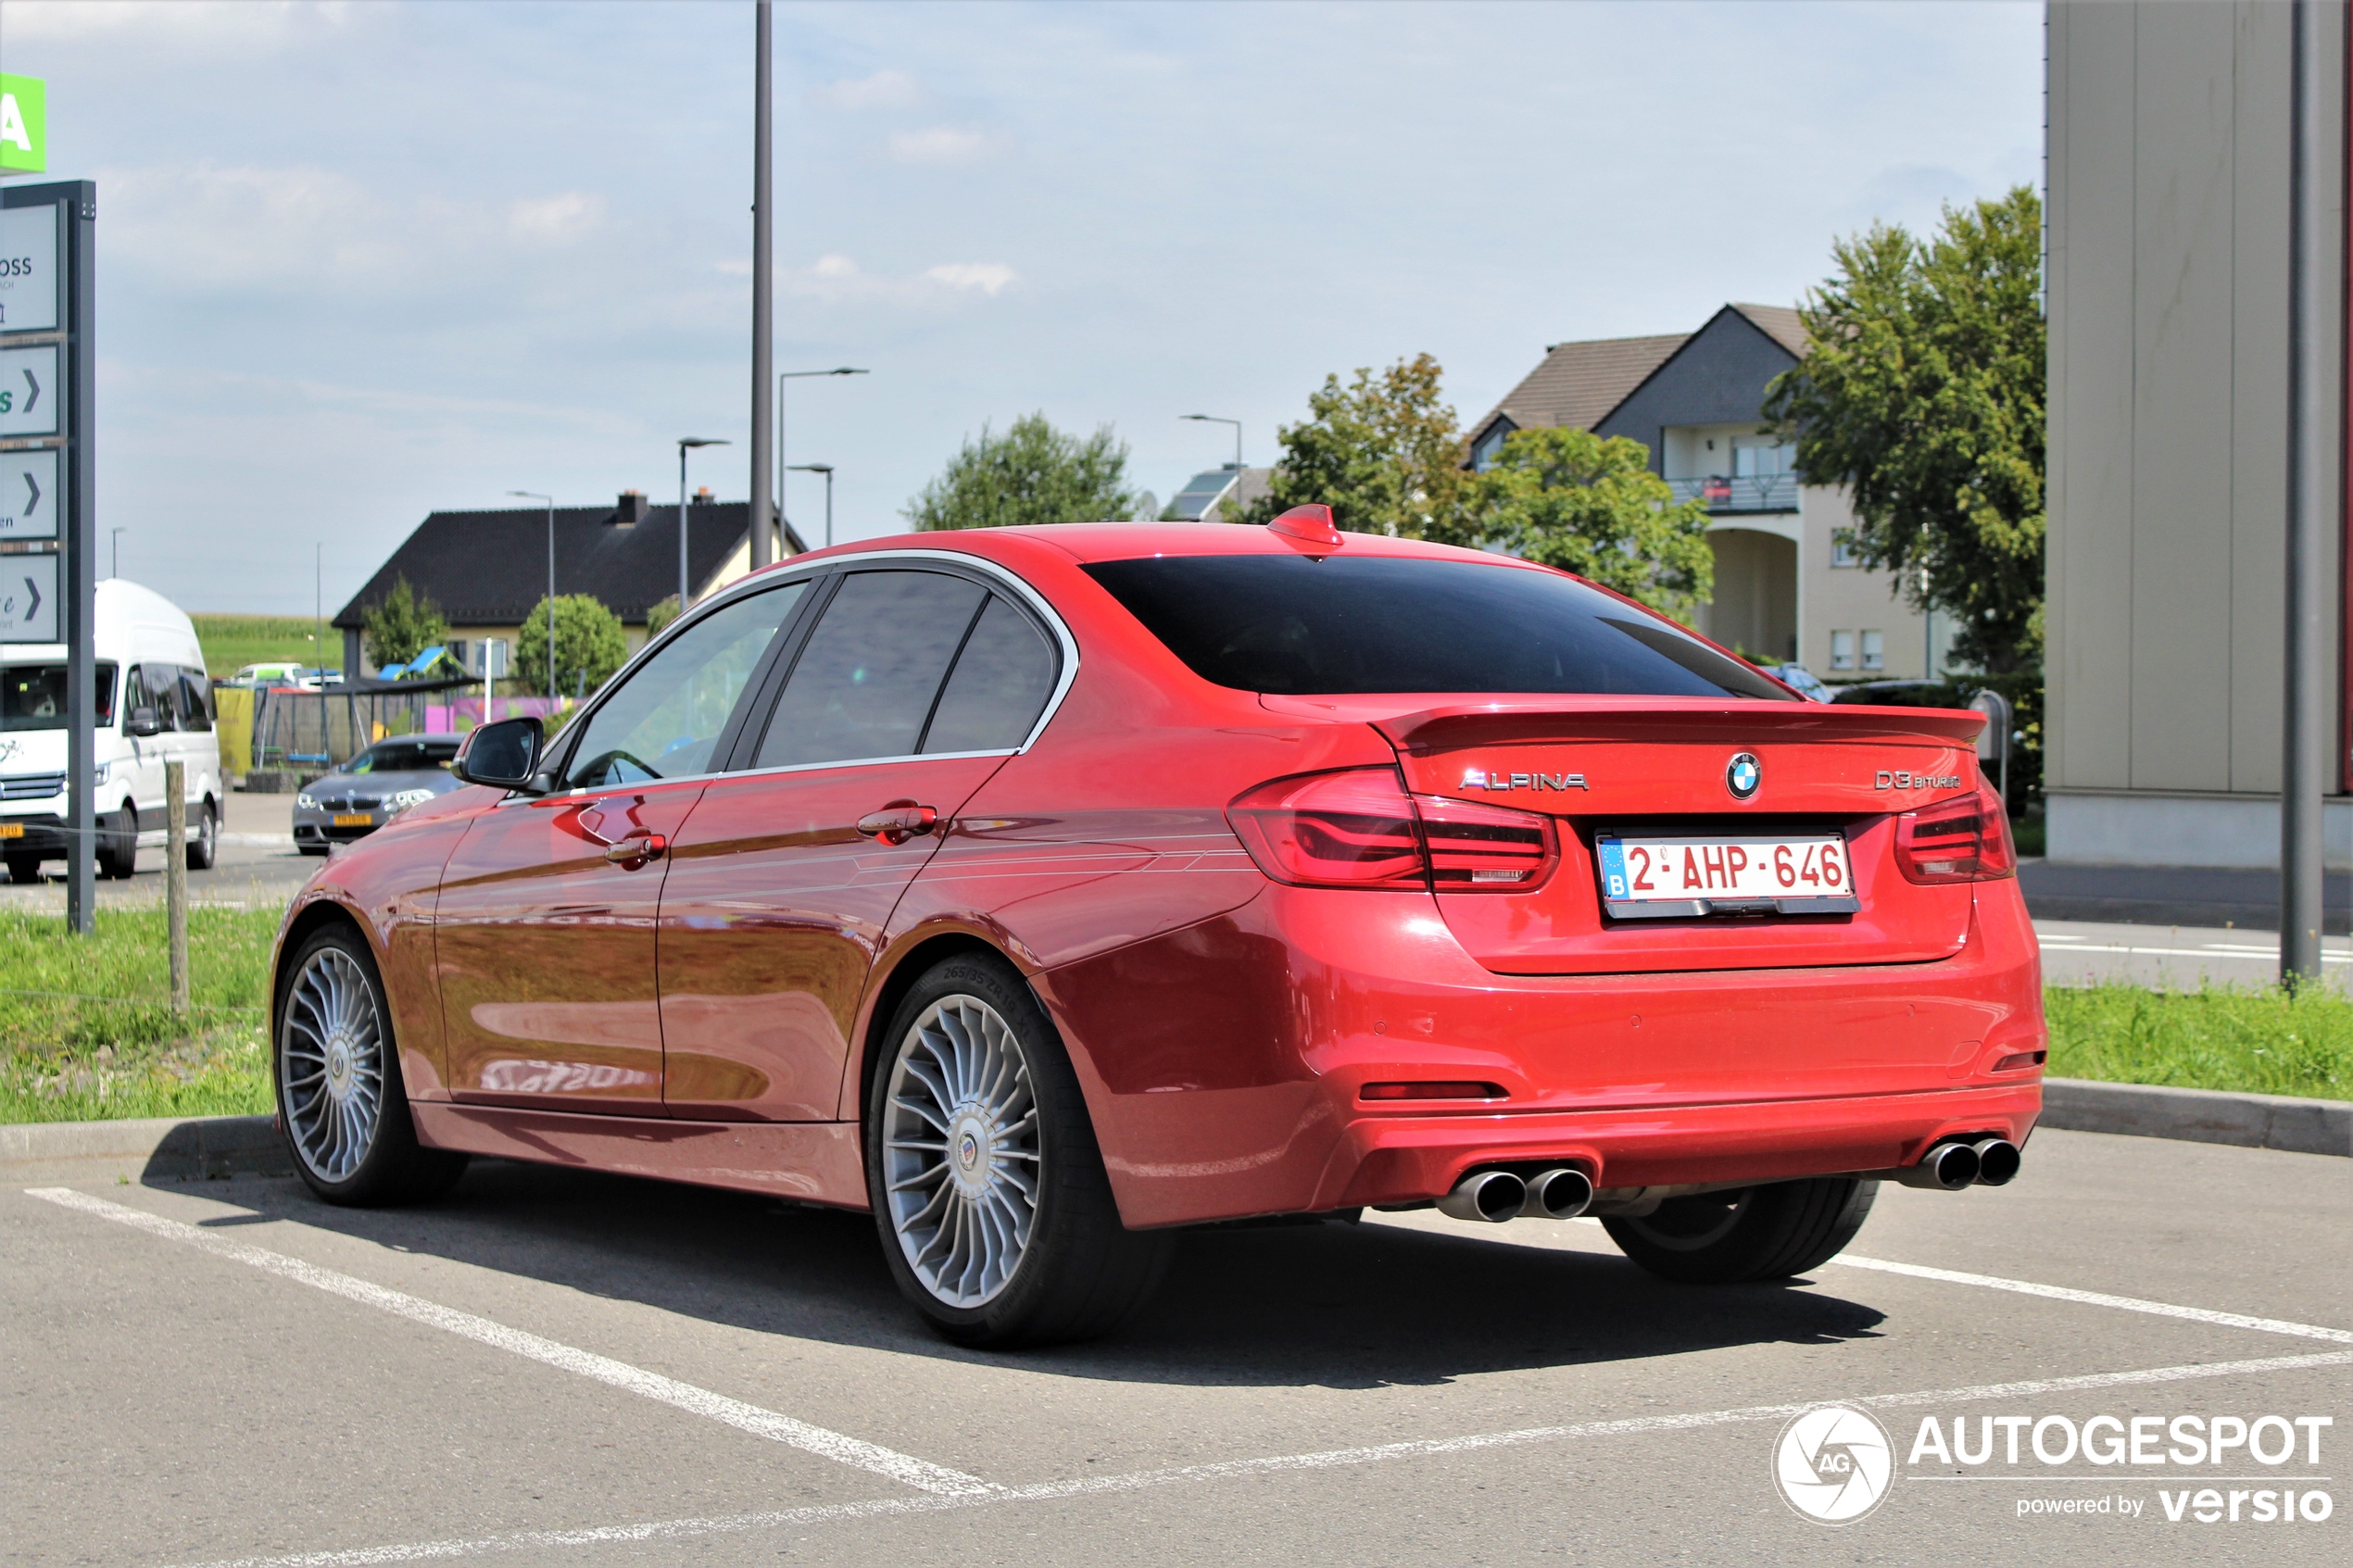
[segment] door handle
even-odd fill
[[[634,871],[648,862],[665,857],[667,846],[664,834],[651,833],[638,833],[610,845],[604,850],[604,859]]]
[[[939,821],[936,809],[931,806],[902,802],[894,804],[862,817],[855,826],[862,835],[877,838],[887,845],[897,846],[934,832]]]

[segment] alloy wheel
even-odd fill
[[[889,1222],[910,1267],[926,1291],[945,1306],[979,1307],[1002,1291],[1019,1268],[1035,1230],[1042,1151],[1028,1060],[1017,1035],[995,1009],[975,996],[946,996],[921,1013],[900,1044],[891,1073],[883,1120],[884,1170]]]
[[[286,1000],[279,1064],[284,1110],[294,1144],[308,1169],[322,1181],[340,1184],[351,1178],[373,1145],[383,1113],[384,1069],[383,1024],[372,986],[354,957],[331,945],[312,953],[293,984]]]

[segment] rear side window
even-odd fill
[[[1474,562],[1400,558],[1252,556],[1157,558],[1094,564],[1084,569],[1198,675],[1221,686],[1271,694],[1473,693],[1684,696],[1797,700],[1746,665],[1660,621],[1563,574]]]
[[[853,572],[836,594],[794,664],[752,765],[770,768],[909,756],[917,752],[941,684],[984,600],[985,590],[968,579],[916,570]]]
[[[921,745],[924,754],[1004,750],[1018,747],[1026,739],[1054,686],[1059,666],[1053,648],[1029,618],[1001,598],[992,596],[966,639]]]

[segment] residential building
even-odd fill
[[[344,670],[362,673],[365,617],[403,579],[448,621],[450,651],[471,673],[481,674],[484,641],[503,638],[511,649],[529,613],[548,592],[548,512],[542,507],[510,509],[435,512],[428,516],[332,621],[344,636]],[[633,651],[646,641],[648,610],[679,592],[679,508],[650,506],[643,493],[628,490],[613,507],[559,507],[554,513],[555,583],[557,595],[587,594],[605,605],[621,621]],[[687,506],[687,575],[697,600],[749,571],[749,504],[713,501],[705,489]],[[807,548],[787,524],[787,554]]]
[[[2048,559],[2045,762],[2049,858],[2065,863],[2278,867],[2287,476],[2291,7],[2267,4],[2053,4],[2047,12]],[[2330,198],[2314,225],[2327,250],[2326,307],[2312,326],[2325,359],[2314,462],[2324,474],[2343,473],[2346,9],[2310,7],[2329,80],[2311,153]],[[2346,553],[2340,515],[2329,517],[2327,671],[2334,753],[2323,830],[2329,866],[2353,866],[2353,801],[2347,798]]]
[[[1161,515],[1162,521],[1211,521],[1225,520],[1262,499],[1270,488],[1273,470],[1227,464],[1192,476],[1177,492]]]
[[[1641,442],[1678,498],[1705,501],[1712,518],[1707,538],[1715,555],[1715,596],[1695,617],[1701,632],[1761,661],[1794,661],[1831,682],[1943,674],[1951,629],[1905,604],[1891,575],[1862,569],[1845,538],[1855,522],[1843,487],[1806,483],[1794,470],[1794,448],[1768,427],[1761,413],[1768,383],[1804,358],[1808,345],[1798,314],[1788,307],[1737,304],[1723,307],[1693,333],[1554,344],[1527,377],[1469,429],[1472,465],[1487,468],[1513,431],[1566,425]]]

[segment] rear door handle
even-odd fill
[[[610,845],[604,850],[604,859],[634,871],[650,861],[661,859],[666,853],[666,838],[661,834],[639,832]]]
[[[897,846],[934,832],[939,821],[937,809],[929,806],[901,801],[862,817],[855,825],[860,834],[876,838],[888,845]]]

